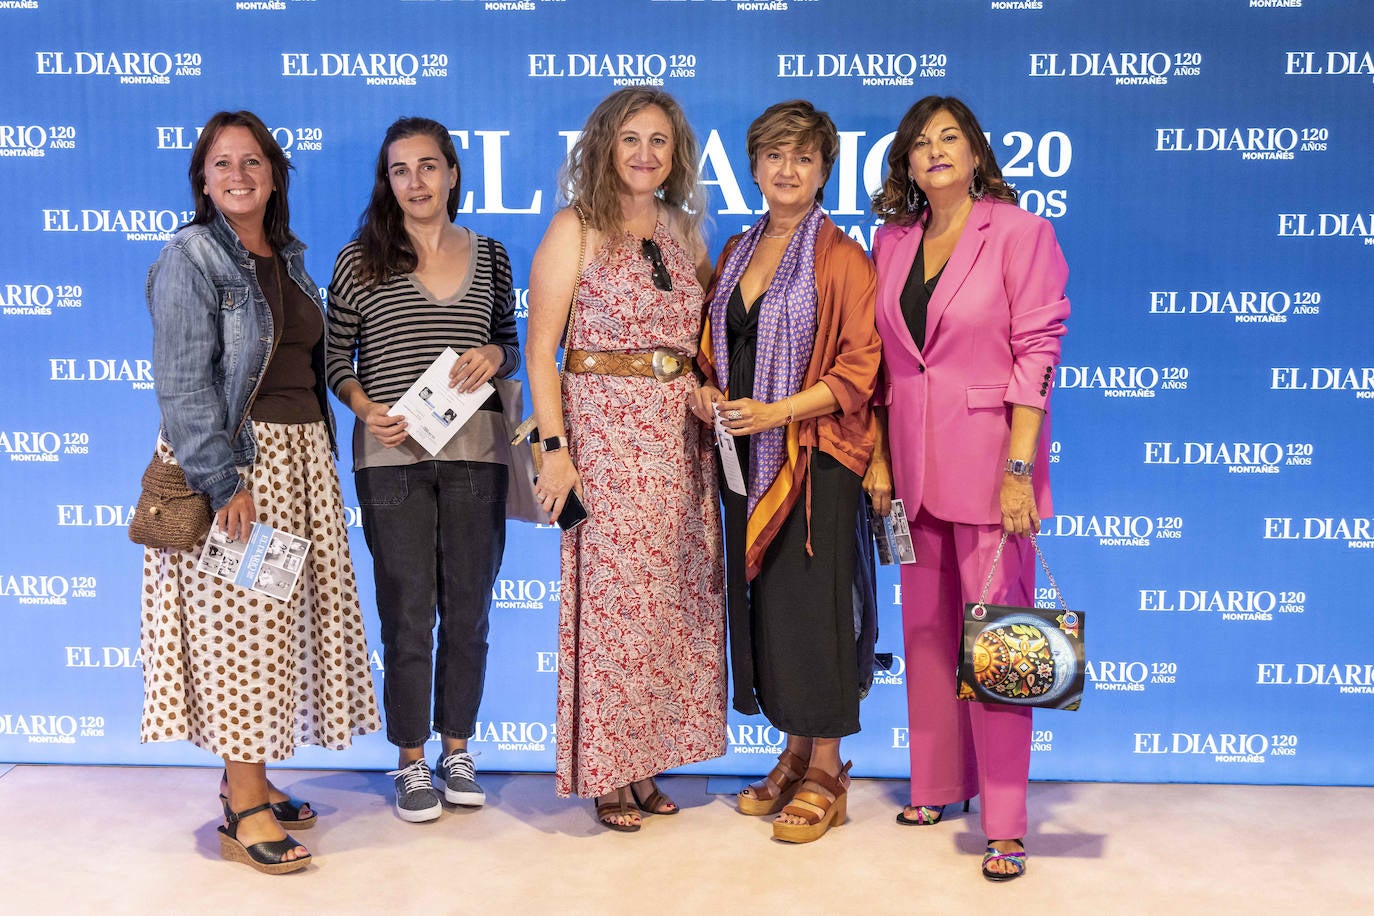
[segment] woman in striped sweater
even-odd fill
[[[353,436],[354,473],[366,539],[371,552],[386,674],[383,695],[388,739],[400,749],[395,781],[397,814],[409,823],[434,820],[443,810],[423,748],[433,729],[442,737],[442,752],[436,767],[447,802],[478,807],[486,800],[465,745],[473,733],[484,682],[490,597],[504,551],[507,455],[500,401],[494,394],[435,457],[407,435],[405,420],[387,411],[447,346],[461,354],[450,373],[450,386],[469,392],[496,376],[511,377],[520,366],[510,262],[502,244],[454,224],[460,192],[460,167],[451,137],[444,125],[424,118],[402,118],[389,127],[377,159],[373,192],[355,238],[339,254],[329,292],[328,382],[334,393],[357,415]],[[433,651],[437,607],[438,652]]]

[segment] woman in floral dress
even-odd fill
[[[642,814],[674,814],[679,809],[654,783],[659,772],[721,755],[726,750],[723,571],[714,466],[708,431],[689,414],[689,399],[698,384],[689,370],[700,332],[703,278],[710,272],[701,232],[702,194],[695,170],[697,144],[675,100],[656,89],[633,88],[614,92],[593,111],[563,170],[571,206],[556,214],[531,264],[527,370],[544,453],[536,494],[553,521],[563,512],[570,491],[577,491],[590,518],[563,535],[558,684],[556,792],[595,798],[599,822],[616,831],[639,830]],[[560,382],[556,352],[566,331],[569,358]]]

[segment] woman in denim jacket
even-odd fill
[[[208,495],[215,516],[211,534],[228,556],[257,521],[311,541],[305,558],[284,557],[287,576],[300,572],[290,598],[282,601],[196,569],[200,551],[145,550],[141,641],[145,686],[142,741],[185,739],[223,759],[221,854],[271,874],[305,868],[311,854],[285,831],[313,826],[315,811],[276,789],[266,778],[266,762],[289,759],[298,743],[339,749],[379,725],[334,459],[334,434],[324,386],[324,319],[317,287],[304,270],[303,245],[290,231],[287,197],[289,163],[263,123],[251,112],[219,112],[206,124],[193,151],[189,173],[196,217],[167,243],[149,272],[146,292],[153,325],[153,367],[161,420],[158,456],[181,465],[192,488]]]

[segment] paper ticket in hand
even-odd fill
[[[744,481],[733,435],[727,431],[723,424],[718,407],[713,404],[715,432],[721,469],[728,488],[739,495],[747,495],[747,489]]]
[[[407,420],[406,432],[431,455],[437,455],[464,424],[494,392],[493,385],[485,383],[474,391],[464,393],[449,385],[450,371],[459,356],[450,346],[446,348],[387,413],[391,416],[401,416]]]
[[[870,517],[879,565],[891,565],[895,562],[903,565],[917,562],[908,521],[902,500],[898,498],[891,500],[891,509],[888,516],[884,517],[874,514]]]
[[[307,539],[256,521],[246,541],[237,541],[229,538],[217,524],[212,526],[197,563],[198,570],[245,588],[260,592],[282,601],[288,600],[293,592],[308,554],[310,543]]]

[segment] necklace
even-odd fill
[[[770,233],[765,230],[761,235],[763,238],[772,239],[782,239],[791,237],[807,218],[816,205],[813,203],[801,216],[788,231],[781,233]],[[771,216],[769,226],[771,229]]]

